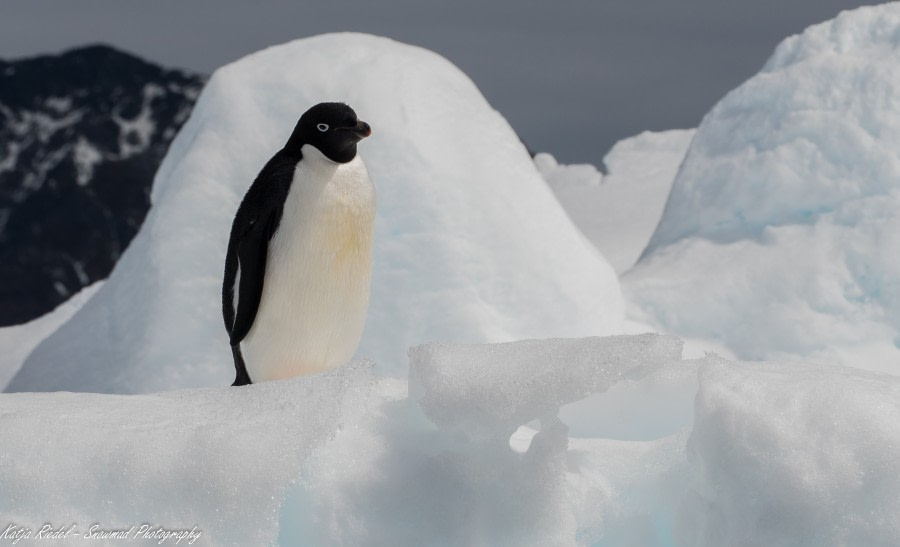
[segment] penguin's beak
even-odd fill
[[[367,137],[371,135],[371,129],[369,125],[365,122],[359,120],[354,128],[351,128],[351,130],[360,140]]]

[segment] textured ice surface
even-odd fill
[[[644,250],[658,224],[677,170],[695,133],[695,129],[660,132],[647,132],[618,142],[604,157],[605,175],[591,165],[560,165],[550,154],[537,154],[535,163],[559,200],[578,227],[603,254],[620,274],[633,266]]]
[[[82,533],[94,522],[106,529],[125,528],[135,524],[148,523],[170,529],[189,529],[196,525],[203,533],[199,544],[266,545],[274,539],[279,508],[287,485],[298,478],[299,468],[315,447],[328,441],[342,422],[342,408],[360,408],[366,400],[371,380],[368,367],[358,365],[323,375],[239,388],[195,389],[148,395],[107,395],[72,393],[0,395],[0,428],[4,439],[0,457],[0,513],[4,529],[10,523],[38,529],[43,523],[76,524]],[[73,536],[70,543],[84,543],[83,538]]]
[[[479,345],[454,346],[439,344],[428,344],[410,349],[410,390],[412,398],[417,398],[426,416],[440,427],[448,429],[456,428],[471,435],[481,430],[508,436],[519,426],[536,419],[555,417],[561,406],[605,390],[625,378],[645,376],[664,364],[681,360],[682,344],[676,337],[649,335],[578,339],[528,340],[487,346]]]
[[[367,35],[337,34],[300,40],[255,53],[217,71],[206,86],[190,118],[177,136],[153,184],[152,207],[143,226],[96,297],[30,356],[9,390],[76,390],[125,393],[148,392],[181,387],[227,385],[234,375],[220,310],[220,288],[227,235],[238,202],[263,164],[285,141],[301,113],[320,100],[345,100],[373,127],[373,136],[359,145],[378,193],[371,306],[359,354],[374,359],[381,373],[404,377],[406,348],[430,340],[470,343],[556,336],[588,336],[619,333],[624,314],[621,293],[614,271],[578,232],[547,187],[515,133],[464,74],[443,58],[423,49]]]
[[[677,533],[682,545],[758,545],[781,546],[810,545],[897,545],[900,541],[900,378],[850,369],[787,363],[760,364],[720,362],[702,367],[694,429],[688,444],[690,489],[682,504]]]
[[[845,13],[784,41],[760,73],[729,94],[703,119],[675,180],[670,197],[647,254],[623,279],[628,296],[659,329],[686,337],[711,339],[725,345],[743,359],[776,359],[788,356],[900,372],[900,252],[900,86],[900,4],[892,3]]]

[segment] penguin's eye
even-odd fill
[[[320,132],[324,132],[328,131],[329,127],[329,125],[323,123],[319,123],[316,127]]]

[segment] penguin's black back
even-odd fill
[[[232,225],[226,254],[224,278],[222,289],[223,317],[232,348],[236,371],[235,385],[242,385],[251,383],[244,364],[239,345],[253,324],[262,292],[268,243],[279,226],[285,203],[297,164],[303,158],[300,151],[282,149],[268,161],[249,188],[239,206]],[[234,291],[240,265],[240,280],[238,310],[234,305]]]

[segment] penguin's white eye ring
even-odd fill
[[[320,132],[324,132],[328,131],[329,127],[329,125],[323,123],[319,123],[316,127]]]

